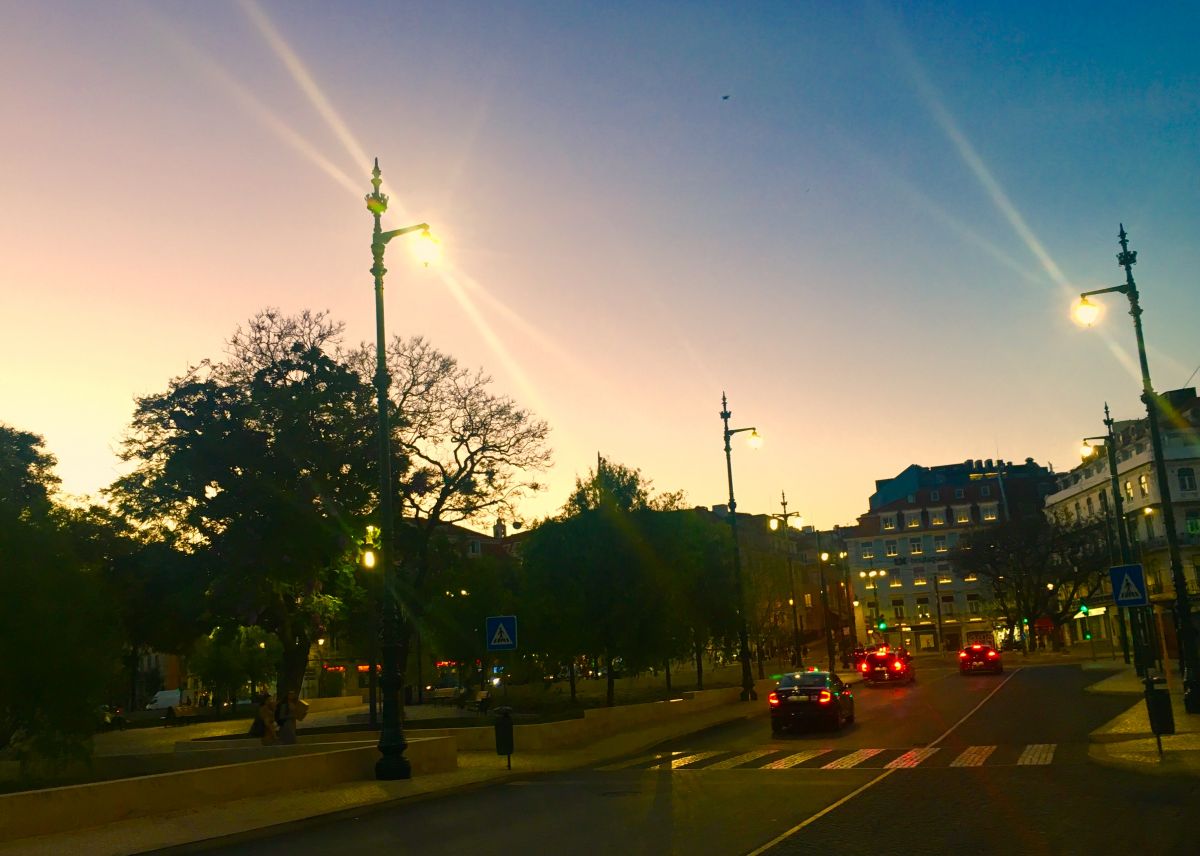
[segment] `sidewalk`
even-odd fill
[[[158,816],[139,818],[64,834],[20,839],[0,844],[0,855],[56,856],[63,853],[92,856],[113,856],[186,845],[233,836],[249,839],[315,820],[326,821],[390,807],[400,802],[457,791],[523,776],[585,767],[628,754],[645,751],[665,741],[742,718],[763,714],[766,709],[764,683],[759,681],[759,701],[748,703],[735,703],[692,714],[684,719],[605,738],[583,749],[553,753],[520,753],[520,746],[512,757],[512,771],[506,769],[505,758],[489,752],[459,752],[456,771],[418,777],[407,781],[389,782],[364,781],[235,801]]]
[[[1119,672],[1088,687],[1088,692],[1125,695],[1138,700],[1128,710],[1091,733],[1089,752],[1091,759],[1103,765],[1148,774],[1200,775],[1200,715],[1186,713],[1184,708],[1178,672],[1172,669],[1170,691],[1176,734],[1161,736],[1163,753],[1159,755],[1157,743],[1151,730],[1143,694],[1143,684],[1131,667],[1123,667]]]

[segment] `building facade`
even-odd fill
[[[1169,647],[1174,647],[1173,616],[1175,594],[1168,555],[1160,486],[1156,476],[1147,417],[1113,422],[1119,489],[1123,503],[1123,523],[1129,538],[1133,561],[1143,564],[1150,596]],[[1193,388],[1165,392],[1168,416],[1161,421],[1162,442],[1185,578],[1195,613],[1200,597],[1200,491],[1197,484],[1200,473],[1200,403]],[[1100,445],[1094,454],[1069,471],[1057,475],[1055,492],[1046,498],[1047,511],[1073,521],[1107,521],[1110,530],[1113,565],[1119,562],[1110,471],[1106,450]],[[1096,592],[1097,602],[1111,601],[1111,591]],[[1082,630],[1079,625],[1072,630],[1077,639]]]
[[[928,467],[913,464],[893,478],[878,480],[867,511],[852,530],[843,530],[848,553],[849,579],[855,589],[858,613],[868,642],[903,645],[914,651],[953,650],[970,642],[996,643],[1005,625],[993,606],[994,595],[988,582],[956,571],[955,558],[962,535],[979,527],[994,524],[1041,505],[1056,486],[1052,472],[1028,458],[1022,464],[990,459]]]

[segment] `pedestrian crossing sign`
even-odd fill
[[[1111,567],[1110,572],[1114,601],[1118,607],[1133,607],[1146,606],[1148,602],[1147,590],[1143,566],[1139,564],[1132,564]]]
[[[515,615],[487,617],[485,623],[485,633],[488,651],[508,651],[517,649],[517,620]]]

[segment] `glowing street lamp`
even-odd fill
[[[428,224],[424,223],[384,232],[381,226],[381,216],[388,208],[388,196],[380,192],[381,172],[376,158],[371,181],[374,190],[364,198],[374,221],[372,249],[376,320],[376,364],[375,381],[377,398],[380,484],[380,518],[382,533],[379,545],[379,558],[383,566],[382,665],[382,724],[378,746],[381,756],[375,767],[376,778],[382,780],[411,779],[411,765],[404,754],[406,747],[399,704],[402,679],[400,656],[400,612],[394,556],[394,521],[393,517],[388,393],[390,377],[387,369],[383,293],[385,273],[384,254],[387,244],[394,238],[417,232],[427,239],[419,243],[432,246]]]
[[[740,697],[743,702],[757,699],[751,670],[747,623],[745,613],[745,602],[740,550],[737,534],[737,520],[731,461],[731,439],[734,434],[751,431],[750,444],[753,449],[761,445],[761,440],[755,427],[732,429],[728,426],[731,413],[728,407],[725,392],[722,396],[722,410],[719,415],[723,422],[724,449],[726,458],[729,496],[728,510],[733,540],[734,564],[736,593],[739,622],[739,656],[742,667],[742,690]]]
[[[1099,318],[1102,313],[1103,307],[1099,304],[1091,303],[1085,295],[1073,309],[1073,316],[1076,322],[1085,327],[1091,327]]]
[[[1151,383],[1141,321],[1142,311],[1132,269],[1137,260],[1137,252],[1128,250],[1128,239],[1122,223],[1119,234],[1121,252],[1117,255],[1118,265],[1124,268],[1126,279],[1124,284],[1082,293],[1074,315],[1082,320],[1094,322],[1098,316],[1089,306],[1093,306],[1088,298],[1097,294],[1122,293],[1127,297],[1134,326],[1143,386],[1142,399],[1147,409],[1149,431],[1162,506],[1163,520],[1175,594],[1175,621],[1182,665],[1185,709],[1190,713],[1200,713],[1200,657],[1197,650],[1196,630],[1192,618],[1170,491],[1170,487],[1159,426],[1160,401]]]

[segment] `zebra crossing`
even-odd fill
[[[696,751],[680,750],[656,752],[597,767],[601,771],[638,770],[687,771],[714,770],[750,770],[778,771],[798,769],[815,769],[831,771],[857,769],[969,768],[1004,766],[1035,767],[1067,761],[1057,744],[1030,744],[1026,745],[985,745],[960,747],[870,748],[821,747],[794,751],[775,747],[739,752],[731,750],[714,750]]]

